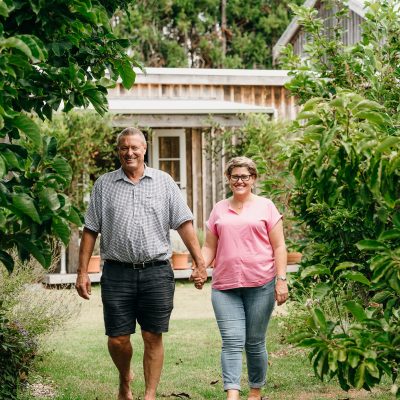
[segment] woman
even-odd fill
[[[267,353],[265,345],[266,330],[276,300],[278,305],[282,304],[288,299],[288,291],[286,279],[286,263],[287,257],[282,224],[282,217],[271,200],[256,195],[251,192],[257,177],[256,165],[251,159],[244,157],[236,157],[228,162],[225,173],[233,196],[216,204],[213,209],[207,222],[206,240],[202,250],[206,265],[210,265],[214,261],[212,284],[212,303],[222,339],[222,351],[221,358],[224,388],[229,400],[239,399],[240,382],[242,369],[242,351],[246,351],[249,385],[250,389],[248,400],[260,400],[262,387],[266,382],[267,362]]]

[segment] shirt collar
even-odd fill
[[[127,177],[122,168],[121,166],[116,172],[114,179],[114,181],[121,180],[126,180],[131,181]],[[143,176],[139,179],[143,179],[147,177],[152,178],[153,178],[153,169],[148,167],[147,167],[146,163],[144,167],[144,171]]]

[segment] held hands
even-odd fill
[[[276,281],[275,292],[275,298],[277,302],[278,307],[279,306],[283,304],[287,301],[288,297],[288,286],[286,281],[278,280]]]
[[[78,273],[75,286],[79,296],[87,300],[89,300],[91,293],[91,283],[89,278],[88,273]]]
[[[189,279],[189,280],[194,282],[194,285],[197,289],[201,290],[202,289],[204,284],[207,280],[207,272],[205,268],[200,268],[196,266],[192,269],[192,273]]]

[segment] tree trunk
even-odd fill
[[[67,271],[69,273],[76,273],[78,267],[79,257],[79,229],[75,227],[71,229],[71,235],[70,240],[67,251],[68,256]]]
[[[223,57],[222,62],[222,67],[224,67],[225,66],[226,48],[227,47],[226,36],[227,23],[226,16],[226,0],[221,0],[221,24],[222,44],[222,53]]]

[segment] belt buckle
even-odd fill
[[[145,269],[145,261],[144,261],[137,263],[133,263],[132,265],[134,270],[138,270]]]

